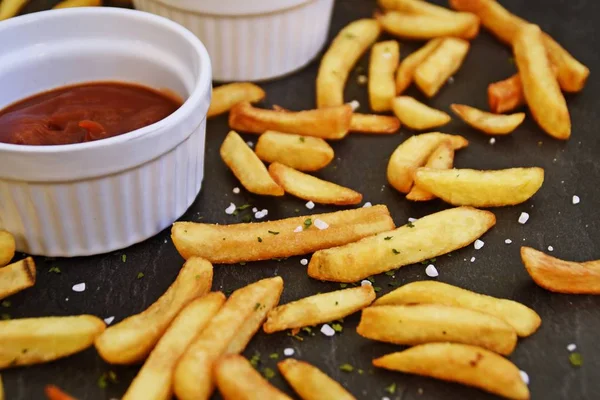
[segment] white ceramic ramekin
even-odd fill
[[[133,0],[135,8],[167,17],[186,27],[198,36],[207,47],[212,61],[213,79],[220,81],[258,81],[283,76],[301,68],[315,58],[325,43],[330,24],[334,0]]]
[[[51,256],[74,256],[98,254],[126,247],[155,235],[181,216],[192,203],[200,190],[203,174],[206,113],[210,102],[211,84],[211,67],[208,53],[198,38],[181,26],[167,19],[134,10],[102,8],[75,8],[30,14],[0,23],[0,108],[37,93],[70,84],[99,81],[115,81],[132,82],[173,91],[186,100],[179,110],[157,123],[123,135],[88,143],[56,146],[25,146],[0,143],[0,227],[15,235],[18,250],[31,254]]]

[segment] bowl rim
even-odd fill
[[[161,132],[166,133],[168,127],[198,111],[206,112],[208,110],[197,110],[197,106],[212,88],[212,69],[209,54],[203,43],[191,32],[179,24],[164,17],[141,11],[122,8],[102,7],[80,7],[76,8],[58,9],[38,12],[16,17],[2,22],[0,26],[0,35],[5,31],[43,19],[59,19],[66,15],[70,15],[82,18],[101,14],[108,15],[119,15],[130,19],[143,20],[170,30],[184,38],[197,53],[199,60],[196,71],[198,78],[192,90],[181,106],[174,112],[165,118],[154,123],[130,132],[95,141],[63,145],[52,145],[40,146],[9,144],[0,142],[0,153],[60,155],[67,153],[79,152],[116,146],[155,132]]]
[[[194,0],[151,0],[167,6],[204,15],[235,17],[240,17],[271,14],[302,6],[306,3],[314,2],[319,0],[204,0],[200,1]]]

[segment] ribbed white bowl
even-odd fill
[[[256,81],[268,79],[288,74],[303,67],[315,58],[325,43],[330,24],[334,0],[204,0],[200,1],[180,0],[134,0],[134,5],[138,9],[160,15],[173,20],[186,27],[200,38],[207,48],[211,58],[213,70],[213,79],[220,81]]]

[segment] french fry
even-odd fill
[[[396,133],[399,129],[401,124],[399,119],[393,116],[389,116],[370,114],[364,114],[354,113],[352,117],[350,129],[351,132],[358,132],[372,134],[389,134]]]
[[[220,292],[214,292],[194,300],[184,307],[157,343],[137,375],[132,382],[122,400],[166,400],[172,398],[172,385],[174,370],[178,361],[188,347],[209,322],[212,317],[217,313],[225,301],[225,296]]]
[[[3,383],[1,373],[0,375],[0,400],[5,400],[5,397]]]
[[[476,311],[494,316],[503,320],[514,328],[519,337],[527,337],[534,333],[539,327],[541,323],[541,319],[535,311],[524,305],[515,301],[484,295],[441,282],[433,281],[417,281],[405,285],[377,299],[372,306],[422,304],[439,304],[463,308]]]
[[[219,390],[224,400],[293,400],[273,386],[265,379],[260,374],[244,357],[237,355],[230,355],[224,357],[216,363],[215,372],[215,379]]]
[[[237,82],[219,86],[213,89],[211,103],[207,115],[207,119],[227,112],[236,104],[244,101],[252,103],[259,102],[265,98],[265,93],[263,89],[253,83],[247,82]]]
[[[11,18],[17,15],[21,10],[30,0],[2,0],[0,3],[0,21]]]
[[[481,23],[492,33],[499,39],[509,45],[513,45],[520,28],[528,22],[511,13],[495,0],[450,0],[451,7],[457,10],[474,13],[481,19]],[[548,56],[557,69],[558,79],[561,89],[567,92],[577,92],[582,90],[590,73],[589,69],[578,61],[553,39],[548,34],[543,34],[543,40]]]
[[[352,22],[345,27],[337,34],[321,61],[316,82],[316,102],[318,108],[323,108],[335,106],[339,106],[344,104],[344,88],[350,71],[362,55],[377,39],[380,33],[381,29],[376,20],[372,19],[361,19]]]
[[[371,109],[376,112],[383,112],[391,109],[391,103],[396,91],[395,86],[394,75],[398,67],[400,55],[400,47],[397,41],[393,40],[389,40],[374,44],[371,51],[369,67],[369,73],[368,90]]]
[[[260,302],[271,292],[280,293],[277,288],[282,286],[282,277],[275,277],[256,282],[235,291],[201,333],[192,343],[177,364],[174,374],[173,386],[175,395],[181,400],[196,400],[209,399],[214,389],[213,375],[212,370],[217,360],[228,351],[229,346],[239,334],[246,340],[250,340],[247,336],[248,328],[245,323],[252,319],[253,312],[263,314],[265,305]]]
[[[386,205],[377,205],[372,207],[290,218],[280,220],[247,224],[218,225],[187,222],[175,222],[172,228],[171,237],[176,248],[183,258],[187,259],[194,256],[204,257],[213,263],[233,263],[264,260],[307,254],[322,249],[346,244],[377,233],[394,229],[394,224]],[[327,229],[320,230],[312,223],[318,219],[330,225]]]
[[[102,6],[102,0],[64,0],[59,3],[52,8],[57,9],[68,8],[79,7],[85,7]]]
[[[577,262],[565,261],[548,255],[542,252],[526,246],[521,247],[521,259],[528,273],[538,286],[553,292],[561,293],[580,294],[600,294],[600,260],[584,262]]]
[[[528,387],[521,377],[519,369],[506,358],[476,346],[451,343],[430,343],[413,347],[403,351],[386,355],[373,360],[374,366],[391,370],[430,377],[442,380],[459,383],[476,388],[514,400],[526,400],[530,398]]]
[[[277,364],[280,372],[288,383],[303,400],[329,400],[333,399],[340,400],[355,400],[355,397],[347,391],[337,382],[316,367],[306,362],[300,361],[289,357],[288,359],[281,361]]]
[[[453,167],[454,154],[454,150],[452,146],[449,142],[442,142],[433,152],[430,156],[425,166],[429,168],[442,169],[449,169]],[[414,185],[406,197],[408,200],[415,201],[428,201],[434,199],[434,195]]]
[[[392,106],[394,114],[399,118],[402,124],[414,130],[426,130],[442,126],[450,122],[451,118],[447,113],[430,107],[418,101],[412,97],[406,96],[400,96],[393,99]]]
[[[390,270],[436,257],[457,250],[470,244],[495,225],[496,220],[493,213],[468,207],[458,207],[431,214],[408,225],[345,245],[315,252],[308,265],[308,276],[320,280],[351,283]]]
[[[544,169],[534,167],[532,168],[513,168],[501,170],[485,171],[466,169],[457,169],[445,170],[426,168],[420,168],[415,171],[415,185],[429,192],[450,204],[457,206],[488,207],[496,207],[520,204],[531,198],[542,186],[544,179]]]
[[[28,258],[18,261],[0,269],[0,300],[35,285],[36,279],[36,267],[34,261],[30,256]]]
[[[315,177],[301,172],[280,163],[271,163],[268,169],[269,173],[275,182],[286,192],[302,199],[312,201],[316,203],[342,205],[359,204],[362,200],[362,195],[354,190]]]
[[[502,115],[494,114],[482,111],[473,107],[459,104],[452,104],[451,107],[452,111],[470,126],[487,134],[494,135],[504,135],[512,133],[525,119],[525,113],[517,113],[509,115]]]
[[[565,98],[553,73],[543,42],[542,31],[536,25],[523,25],[521,29],[515,38],[513,48],[515,59],[521,78],[525,99],[534,118],[543,130],[555,138],[565,140],[569,138],[571,133],[571,121]]]
[[[493,113],[502,113],[514,110],[526,104],[526,102],[523,91],[521,79],[518,73],[504,80],[489,84],[488,89],[488,101],[490,109]]]
[[[46,385],[44,389],[45,394],[48,399],[49,400],[76,400],[75,398],[69,395],[63,391],[58,387],[54,385]],[[0,395],[0,400],[3,398]]]
[[[409,87],[413,80],[414,72],[419,65],[439,46],[443,39],[441,38],[436,38],[427,42],[427,44],[411,54],[401,62],[396,75],[396,95],[400,94]]]
[[[409,193],[413,185],[413,176],[416,169],[424,165],[437,147],[445,141],[449,141],[455,150],[468,146],[468,142],[464,137],[457,135],[452,135],[435,132],[418,135],[412,136],[397,147],[390,158],[387,168],[387,178],[389,183],[397,190],[403,193]]]
[[[220,154],[223,161],[232,171],[236,177],[249,192],[262,195],[283,196],[285,192],[270,176],[265,166],[259,158],[248,146],[240,136],[234,131],[230,131],[220,148]]]
[[[94,344],[94,339],[104,331],[105,325],[101,319],[90,315],[80,315],[78,316],[30,318],[0,321],[0,369],[26,365],[30,365],[48,362],[71,355],[84,350]]]
[[[494,316],[463,308],[437,304],[418,304],[414,305],[404,305],[369,307],[362,311],[361,319],[357,329],[358,334],[368,339],[403,345],[415,345],[433,342],[449,342],[476,345],[504,355],[512,354],[517,342],[517,336],[514,328],[502,320]]]
[[[447,81],[450,77],[458,71],[464,60],[469,50],[470,45],[468,41],[453,37],[449,37],[443,39],[437,48],[415,69],[414,76],[414,81],[421,91],[429,97],[433,97]]]
[[[0,268],[5,266],[10,263],[15,253],[15,249],[16,245],[13,237],[10,233],[6,231],[0,230]]]
[[[232,129],[250,133],[261,134],[270,130],[306,136],[313,136],[333,140],[343,139],[349,131],[352,115],[352,107],[348,104],[318,109],[295,112],[287,110],[283,112],[276,110],[254,108],[249,102],[245,101],[237,104],[231,108],[229,115],[229,124]]]
[[[315,171],[323,168],[329,164],[334,158],[334,152],[330,145],[323,139],[289,134],[272,131],[267,131],[259,137],[255,147],[255,154],[262,160],[269,163],[279,162],[280,163],[301,171]]]
[[[186,305],[196,298],[204,295],[211,289],[213,273],[212,265],[206,260],[194,257],[185,262],[176,279],[162,296],[143,312],[129,317],[105,330],[95,341],[95,347],[102,358],[110,364],[133,364],[144,360],[150,353],[176,316]]]
[[[395,11],[391,11],[379,16],[378,14],[377,19],[383,30],[390,34],[400,38],[412,40],[426,40],[434,38],[450,36],[467,39],[471,39],[477,35],[479,22],[477,19],[466,18],[438,18],[440,17],[421,14],[411,14]]]
[[[348,316],[366,307],[375,300],[375,291],[371,285],[367,285],[320,294],[307,297],[276,307],[268,313],[267,319],[262,329],[267,333],[272,333],[288,329],[300,328],[330,322]]]

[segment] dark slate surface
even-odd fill
[[[600,215],[595,198],[599,198],[600,146],[597,129],[600,87],[596,74],[600,71],[598,24],[600,20],[600,3],[592,0],[503,1],[507,7],[523,17],[536,22],[593,70],[585,91],[567,97],[573,121],[573,138],[565,143],[548,138],[529,118],[513,135],[490,145],[487,138],[456,120],[442,130],[465,135],[472,144],[457,154],[456,167],[490,169],[523,166],[545,167],[546,181],[534,199],[514,207],[494,209],[499,223],[483,237],[486,246],[477,252],[472,246],[437,259],[439,280],[491,295],[515,299],[533,308],[542,316],[542,328],[532,337],[522,340],[510,359],[529,374],[533,399],[600,399],[600,351],[596,340],[600,324],[600,297],[551,294],[533,284],[518,258],[520,244],[542,249],[554,246],[554,255],[571,260],[600,259]],[[39,273],[36,287],[11,297],[12,306],[0,310],[14,318],[89,313],[102,317],[115,316],[115,323],[146,308],[163,293],[175,277],[183,261],[171,243],[167,230],[147,241],[115,253],[85,258],[46,260],[38,257]],[[319,333],[300,342],[284,333],[269,336],[259,333],[244,354],[262,353],[263,366],[276,367],[268,355],[292,346],[298,358],[314,363],[346,386],[358,399],[379,399],[383,396],[403,400],[464,399],[495,399],[490,395],[468,387],[412,376],[372,369],[370,359],[394,351],[399,347],[367,341],[355,334],[358,314],[346,319],[343,334],[328,339]],[[385,170],[390,153],[412,133],[403,128],[399,134],[386,137],[354,135],[335,145],[336,160],[317,175],[361,191],[366,201],[388,205],[398,226],[411,217],[419,217],[448,207],[440,202],[412,204],[386,185]],[[8,400],[41,399],[44,384],[54,383],[81,399],[108,399],[121,397],[138,368],[105,365],[93,348],[71,357],[44,365],[3,371]],[[241,216],[225,216],[224,209],[232,202],[238,205],[249,203],[268,210],[270,220],[308,212],[303,201],[290,197],[274,200],[244,193],[232,195],[232,188],[240,185],[219,159],[218,148],[228,129],[225,116],[209,122],[207,136],[206,176],[201,194],[181,220],[226,223],[240,222]],[[446,86],[430,104],[447,111],[453,101],[486,108],[486,85],[514,73],[510,51],[484,32],[472,44],[472,48],[454,83]],[[298,256],[285,261],[250,263],[245,266],[220,266],[215,269],[214,289],[228,291],[264,277],[280,275],[285,279],[283,303],[322,291],[338,289],[339,285],[309,280]],[[293,109],[314,108],[314,83],[318,64],[314,62],[295,75],[262,85],[268,94],[265,106],[277,104]],[[372,15],[376,1],[344,0],[336,3],[330,37],[351,20]],[[426,279],[423,264],[403,267],[393,279],[384,275],[375,277],[382,294],[391,290],[390,281],[399,284]],[[357,73],[352,74],[345,99],[358,99],[364,112],[368,111],[366,89],[355,84]],[[566,345],[576,343],[584,359],[581,369],[570,366]],[[108,370],[116,371],[119,382],[101,390],[96,382]],[[344,362],[365,370],[363,375],[341,372],[338,366]],[[35,0],[26,8],[26,12],[42,9],[56,2]],[[522,210],[532,215],[526,226],[516,223]],[[404,56],[416,48],[416,43],[403,43],[401,51]],[[84,281],[88,290],[75,294],[71,286]],[[279,375],[272,380],[276,386],[290,392]],[[383,388],[396,382],[397,392],[390,396]],[[580,205],[571,205],[573,194],[581,197]],[[53,266],[60,267],[60,275],[47,271]],[[315,212],[329,211],[334,208],[317,206]],[[414,88],[408,93],[423,98]],[[509,246],[503,242],[509,237],[514,242]],[[367,56],[359,64],[366,69]],[[146,275],[141,279],[135,278],[140,271]]]

